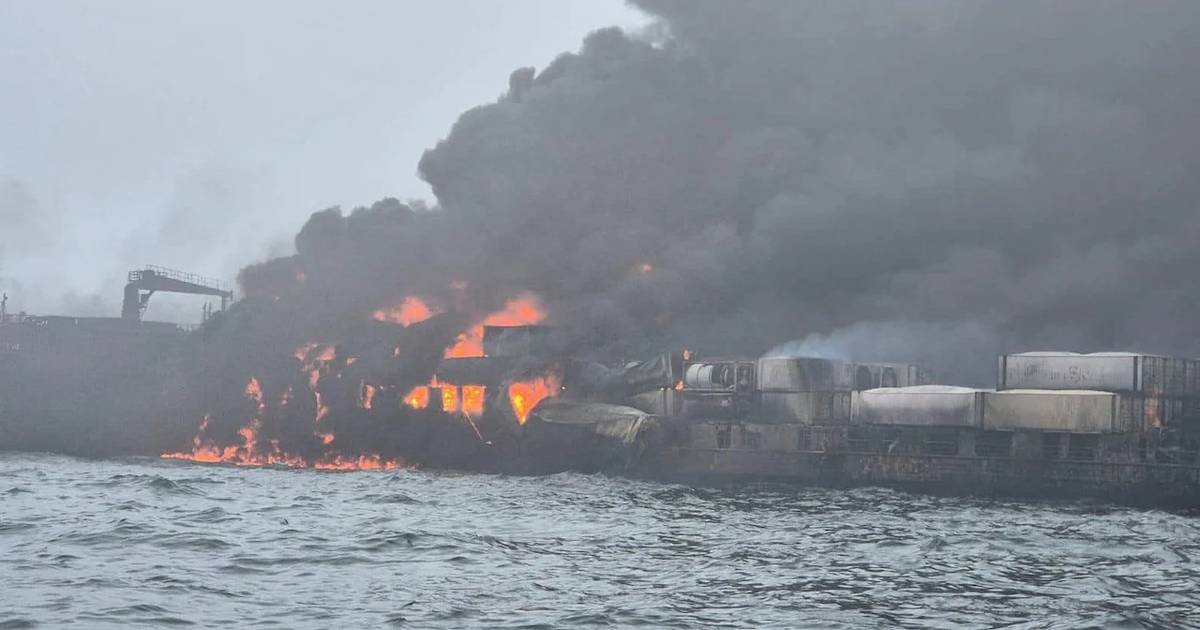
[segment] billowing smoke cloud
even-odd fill
[[[424,154],[418,167],[438,198],[434,208],[388,200],[346,214],[337,208],[315,213],[296,238],[296,254],[244,269],[240,280],[249,298],[215,334],[257,340],[235,353],[244,368],[266,352],[312,339],[364,344],[366,314],[414,294],[447,310],[432,345],[448,343],[457,329],[522,291],[536,292],[576,353],[630,357],[672,347],[755,356],[791,339],[790,350],[871,359],[926,361],[952,383],[988,384],[998,351],[1037,348],[1092,350],[1124,348],[1179,354],[1200,353],[1193,314],[1200,305],[1199,127],[1194,121],[1200,95],[1192,65],[1200,55],[1200,6],[1192,2],[912,3],[636,0],[659,21],[644,35],[603,29],[541,70],[517,69],[499,101],[465,112],[444,140]]]

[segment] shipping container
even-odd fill
[[[759,413],[762,421],[768,423],[831,424],[846,424],[850,421],[852,396],[850,391],[820,391],[818,392],[764,392],[760,394]]]
[[[802,357],[773,357],[758,359],[758,385],[761,392],[804,392],[847,391],[872,388],[873,377],[870,370],[865,366],[839,360]]]
[[[854,424],[875,425],[923,426],[946,426],[972,428],[982,428],[983,391],[970,388],[935,385],[873,389],[853,393],[851,418]]]
[[[1023,389],[983,393],[983,429],[1004,431],[1025,430],[1076,433],[1117,433],[1139,430],[1133,417],[1123,412],[1120,395],[1110,392],[1086,390],[1044,390]]]
[[[997,389],[1016,389],[1095,390],[1118,392],[1131,392],[1154,396],[1191,397],[1200,394],[1200,367],[1192,360],[1132,353],[1120,353],[1116,352],[1081,354],[1066,352],[1030,352],[1021,354],[1001,355],[999,359]]]

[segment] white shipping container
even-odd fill
[[[856,424],[912,426],[947,426],[973,428],[982,428],[983,391],[970,388],[936,385],[872,389],[854,393],[852,401],[852,422]]]
[[[983,429],[1004,431],[1025,430],[1082,433],[1113,433],[1138,429],[1124,424],[1130,420],[1121,413],[1119,395],[1109,392],[1082,390],[1039,390],[1024,389],[983,393]]]
[[[999,356],[998,389],[1021,389],[1092,390],[1141,393],[1153,396],[1200,396],[1200,364],[1190,360],[1141,354],[1116,352],[1084,354],[1065,352],[1030,352]]]

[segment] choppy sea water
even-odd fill
[[[920,496],[875,489],[844,491],[764,486],[717,490],[575,474],[530,478],[409,471],[344,473],[249,469],[149,460],[89,461],[55,456],[0,453],[0,628],[166,626],[316,628],[345,627],[574,627],[627,625],[659,627],[1135,627],[1177,628],[1200,622],[1200,518],[1182,514],[1078,504],[1019,503]]]

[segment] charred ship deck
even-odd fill
[[[640,476],[693,483],[768,481],[839,487],[874,485],[945,494],[1086,499],[1181,508],[1200,508],[1200,456],[1197,452],[1196,394],[1200,391],[1200,361],[1133,354],[1028,353],[1001,357],[997,390],[926,385],[931,377],[912,366],[867,364],[798,357],[697,362],[684,365],[682,388],[661,388],[656,434],[642,439],[648,446],[629,472]]]

